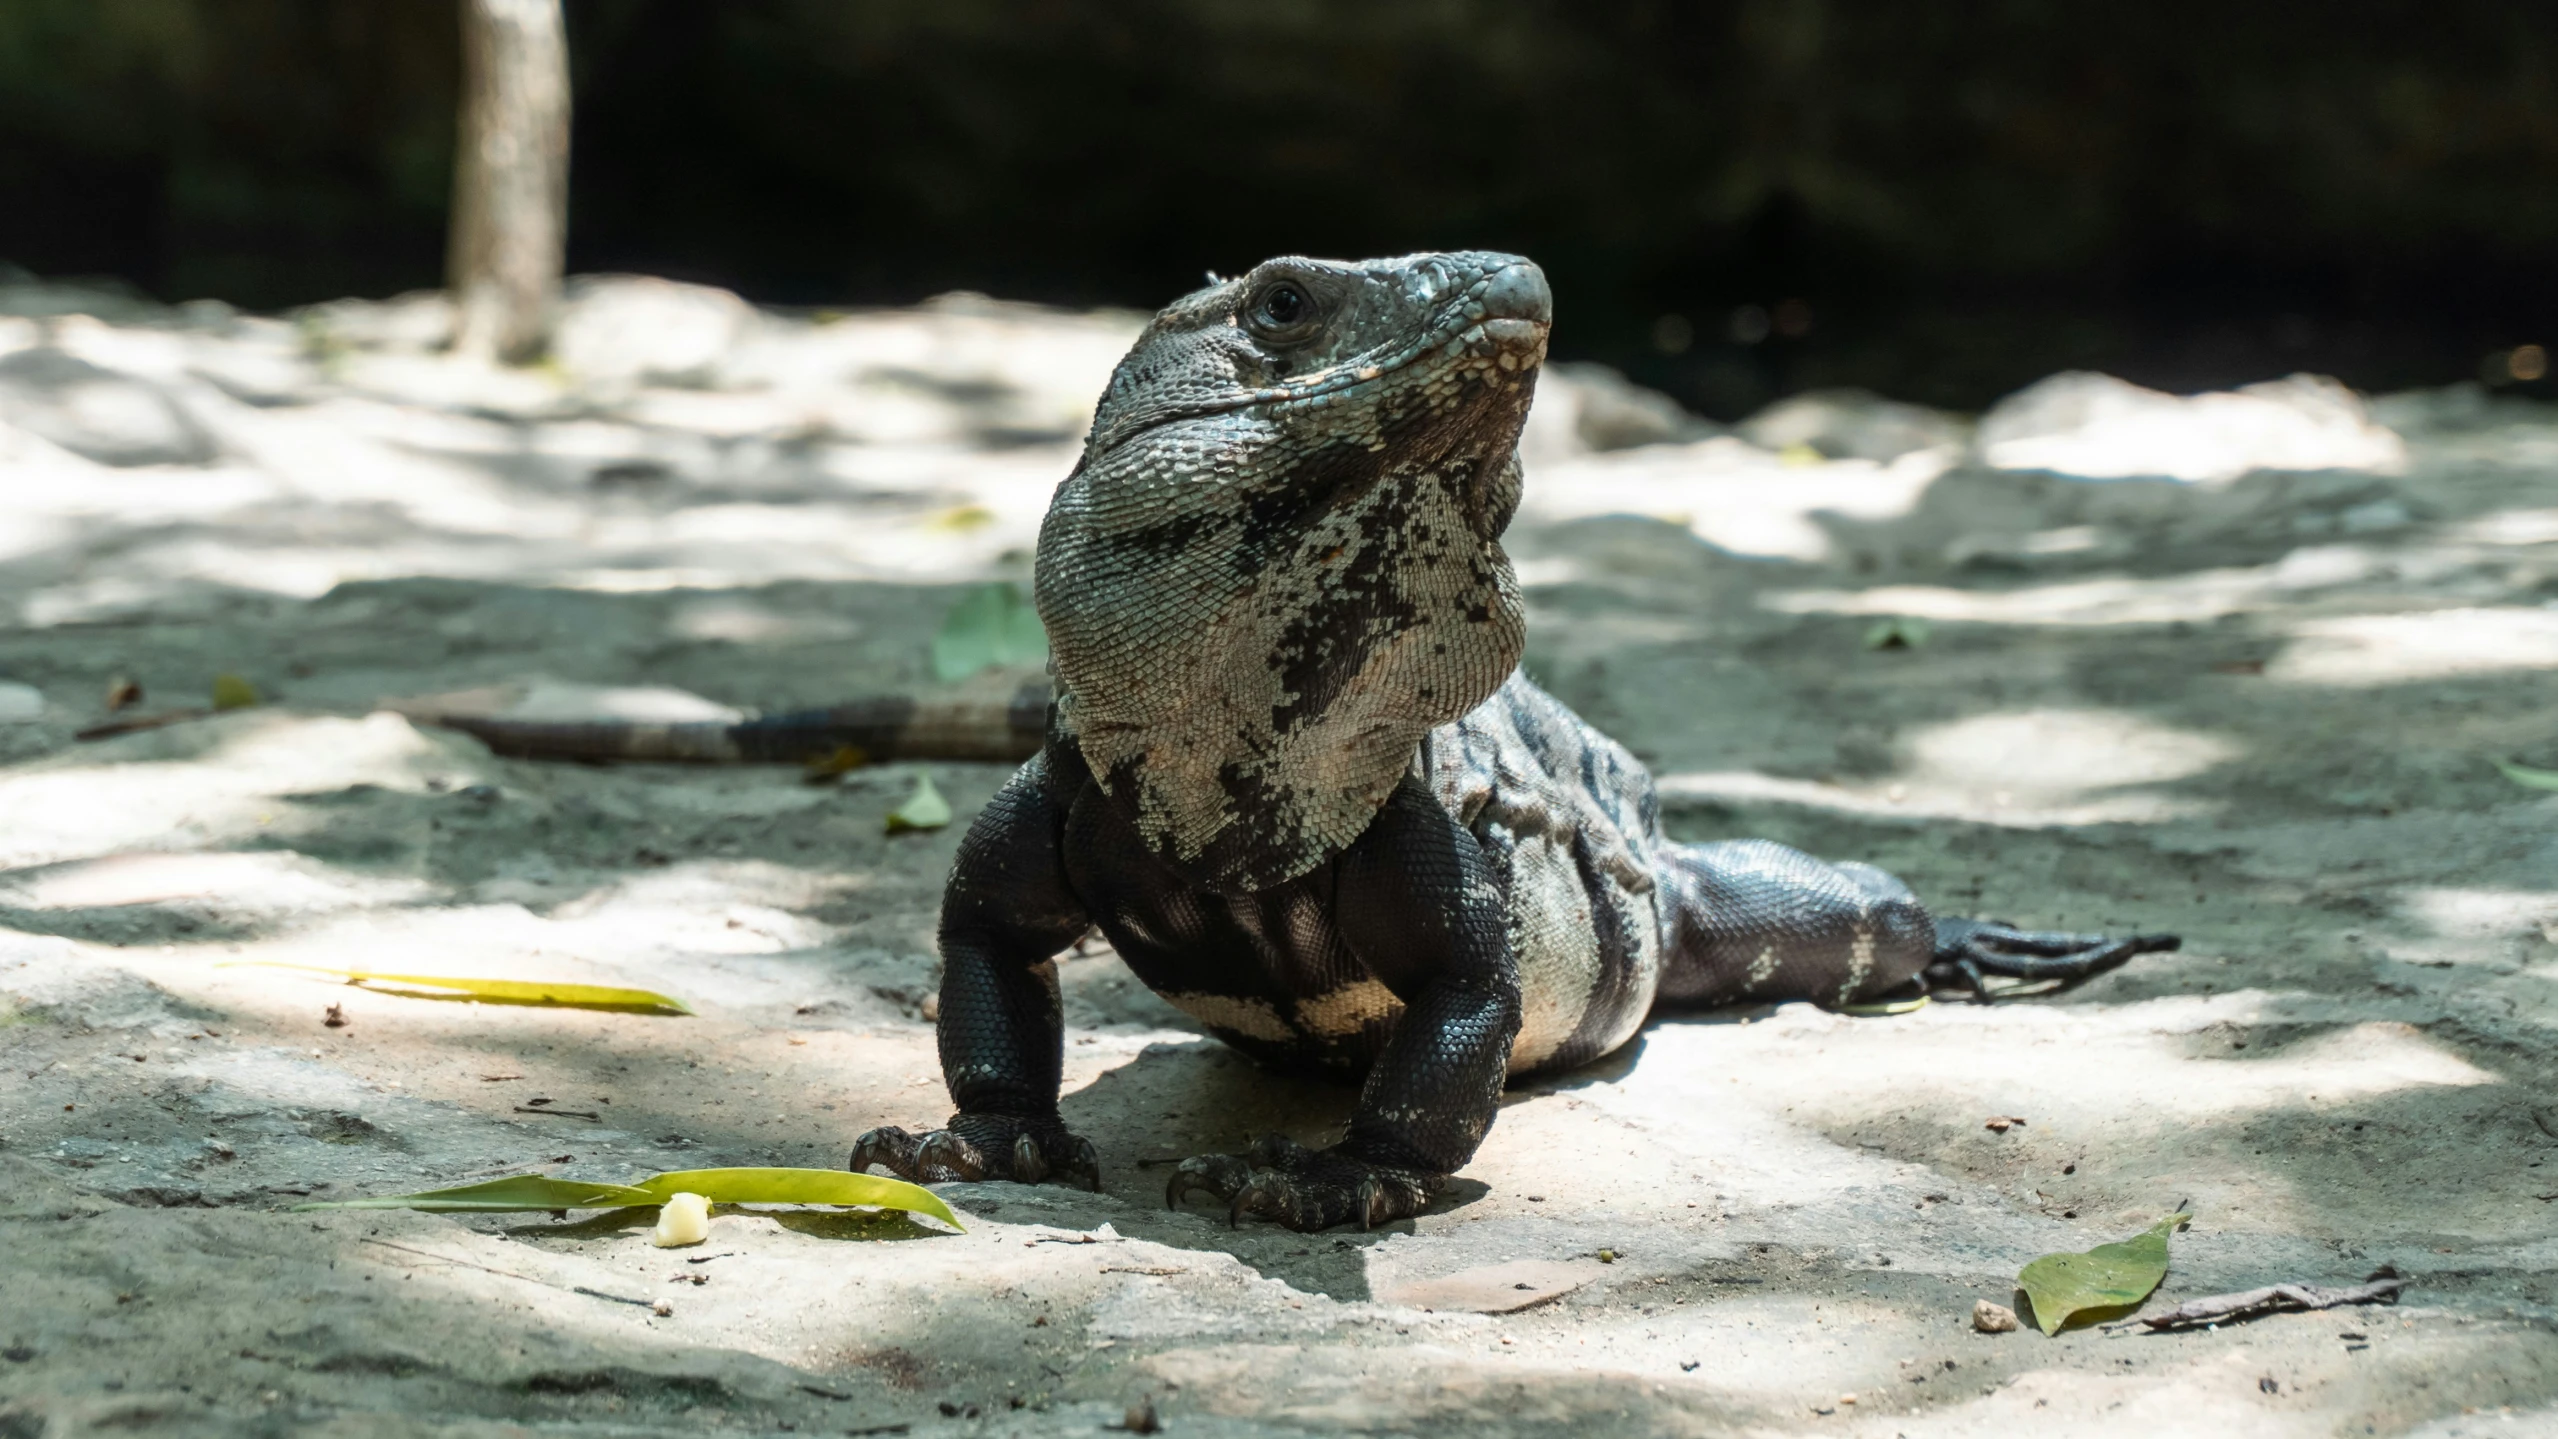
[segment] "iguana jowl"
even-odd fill
[[[1097,1153],[1059,1117],[1063,1018],[1053,957],[1097,925],[1138,978],[1231,1044],[1264,1060],[1357,1076],[1362,1092],[1344,1138],[1318,1151],[1281,1139],[1180,1164],[1167,1201],[1198,1190],[1300,1230],[1414,1214],[1479,1147],[1509,1078],[1583,1063],[1625,1043],[1656,1005],[1790,999],[1849,1004],[1959,973],[2081,977],[2174,939],[2036,934],[1971,920],[1935,920],[1898,879],[1862,863],[1826,863],[1764,840],[1685,846],[1662,835],[1652,781],[1629,754],[1520,676],[1521,598],[1499,539],[1521,496],[1516,446],[1546,347],[1552,300],[1540,269],[1515,255],[1456,252],[1352,263],[1281,258],[1180,299],[1155,317],[1113,375],[1077,468],[1058,489],[1038,543],[1036,599],[1050,636],[1057,693],[1044,747],[980,813],[961,845],[941,914],[940,1057],[957,1114],[930,1135],[883,1127],[860,1138],[851,1161],[919,1180],[1072,1178],[1098,1186]]]

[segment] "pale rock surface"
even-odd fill
[[[1530,431],[1523,445],[1532,459],[1561,454],[1605,452],[1706,439],[1720,432],[1716,425],[1682,409],[1671,397],[1638,385],[1608,366],[1585,362],[1553,362],[1541,372]]]
[[[2330,378],[2301,374],[2227,391],[2181,397],[2146,389],[2101,373],[2071,372],[2047,378],[2001,401],[1981,418],[1976,440],[1981,459],[1992,468],[2045,471],[2087,479],[2155,476],[2194,482],[2225,483],[2251,471],[2355,470],[2398,474],[2407,464],[2406,448],[2397,433],[2374,421],[2358,395]]]
[[[1776,452],[1803,445],[1827,459],[1862,459],[1888,464],[1917,451],[1960,451],[1972,437],[1972,425],[1966,418],[1926,406],[1890,400],[1864,390],[1850,388],[1809,391],[1774,402],[1736,426],[1736,432],[1756,446]]]
[[[718,366],[757,323],[754,309],[728,290],[646,276],[606,275],[578,277],[565,288],[553,343],[555,358],[569,373],[588,383],[637,383],[697,387],[707,383]]]
[[[110,466],[205,465],[217,451],[208,433],[164,391],[146,381],[102,367],[56,349],[36,345],[0,357],[0,419],[72,453]]]

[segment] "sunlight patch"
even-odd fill
[[[217,899],[226,910],[283,911],[343,908],[356,905],[412,902],[428,892],[423,883],[347,875],[303,856],[272,851],[238,853],[121,854],[0,876],[0,902],[37,910],[108,908],[159,904],[188,899]]]
[[[1789,803],[1859,814],[1964,819],[1972,822],[2024,826],[2166,821],[2216,812],[2223,802],[2143,788],[2193,777],[2241,755],[2242,747],[2219,737],[2106,710],[2042,709],[1977,716],[1916,731],[1903,742],[1906,766],[1896,775],[1849,783],[1771,776],[1748,771],[1665,773],[1657,782],[1663,799]]]
[[[2292,627],[2293,643],[2265,667],[2266,678],[2293,683],[2357,686],[2558,667],[2558,611],[2534,608],[2467,608],[2428,613],[2368,615],[2302,621]]]
[[[1777,455],[1728,436],[1685,444],[1654,445],[1539,467],[1521,504],[1522,522],[1554,523],[1602,515],[1638,515],[1674,524],[1731,553],[1819,562],[1832,556],[1833,542],[1816,517],[1828,513],[1881,522],[1908,514],[1925,490],[1951,464],[1947,451],[1911,451],[1887,465],[1861,459],[1789,466]]]
[[[2356,546],[2317,546],[2296,550],[2268,566],[2206,570],[2180,575],[2142,578],[2112,576],[1996,591],[1917,585],[1891,585],[1852,590],[1805,590],[1764,594],[1759,604],[1779,613],[1905,616],[1947,622],[2094,626],[2207,622],[2256,608],[2271,598],[2355,583],[2379,571],[2379,560]]]
[[[2241,748],[2224,738],[2165,725],[2119,711],[2048,708],[1977,716],[1920,730],[1907,741],[1913,783],[1935,782],[1949,787],[1999,791],[2056,802],[2102,790],[2188,778],[2237,757]]]
[[[430,776],[451,784],[470,784],[488,756],[472,741],[420,732],[395,715],[379,714],[360,720],[297,717],[250,709],[188,725],[136,734],[51,756],[0,775],[0,865],[29,866],[92,858],[125,849],[213,849],[253,836],[276,836],[275,825],[295,817],[290,796],[340,789],[359,783],[418,790]]]
[[[2446,538],[2473,543],[2523,546],[2558,543],[2558,509],[2510,510],[2486,515],[2449,529]]]
[[[2473,937],[2538,936],[2558,944],[2558,891],[2451,888],[2423,888],[2407,892],[2402,906],[2440,934]]]
[[[2227,482],[2255,470],[2404,472],[2407,448],[2395,432],[2372,421],[2358,395],[2332,379],[2301,374],[2236,390],[2179,397],[2087,371],[2055,374],[1999,402],[1981,421],[1976,442],[1986,463],[2000,470],[2039,470],[2092,480],[2155,476],[2202,483]]]

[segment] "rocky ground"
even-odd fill
[[[1348,1094],[1256,1072],[1139,989],[1103,949],[1069,959],[1068,1117],[1101,1147],[1107,1192],[950,1185],[968,1230],[829,1212],[726,1212],[700,1250],[657,1250],[631,1219],[292,1211],[292,1205],[536,1169],[604,1180],[709,1164],[835,1164],[860,1130],[942,1117],[927,1007],[937,886],[959,832],[882,833],[914,766],[813,785],[789,770],[534,766],[396,717],[383,701],[486,686],[527,713],[714,714],[922,684],[929,636],[967,585],[1024,576],[1038,516],[1134,316],[1056,314],[961,297],[905,313],[777,315],[655,281],[581,283],[554,366],[498,373],[444,359],[431,298],[259,318],[23,284],[0,299],[0,1429],[0,1434],[1079,1433],[1121,1425],[1141,1402],[1174,1434],[2429,1434],[2558,1433],[2558,797],[2508,780],[2495,758],[2558,767],[2558,416],[2459,390],[2361,401],[2306,380],[2186,401],[2060,376],[1973,423],[1853,396],[1813,397],[1723,434],[1595,371],[1548,376],[1514,548],[1533,601],[1532,673],[1654,765],[1680,836],[1763,835],[1892,867],[1940,906],[2042,925],[2180,930],[2188,943],[2057,998],[1857,1019],[1800,1006],[1666,1018],[1593,1070],[1521,1087],[1455,1193],[1416,1223],[1308,1237],[1160,1205],[1166,1161],[1274,1129],[1321,1140]],[[2279,1281],[2351,1282],[2387,1263],[2413,1279],[2404,1302],[2167,1336],[1973,1332],[2028,1258],[2133,1234],[2181,1202],[2195,1213],[2157,1304]],[[627,982],[681,994],[691,1018],[436,1002],[238,960]],[[141,711],[202,703],[217,674],[245,676],[265,704],[89,744],[116,681],[142,685]],[[997,765],[933,764],[962,821],[1004,777]]]

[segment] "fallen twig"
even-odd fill
[[[2408,1280],[2393,1275],[2356,1286],[2332,1287],[2288,1283],[2194,1300],[2165,1313],[2141,1317],[2113,1327],[2126,1327],[2136,1323],[2154,1332],[2201,1325],[2234,1322],[2276,1312],[2321,1310],[2339,1306],[2378,1303],[2394,1304]]]
[[[513,1106],[516,1113],[582,1118],[587,1120],[600,1122],[600,1113],[591,1111],[576,1111],[542,1107],[519,1106]]]
[[[212,716],[216,712],[208,708],[190,708],[98,724],[75,732],[73,740],[84,742],[100,740],[125,734],[149,730]]]
[[[563,1286],[544,1280],[460,1258],[373,1238],[365,1238],[361,1242],[528,1283],[557,1290],[565,1288],[571,1293],[639,1307],[651,1307],[653,1301],[612,1294],[580,1286]]]

